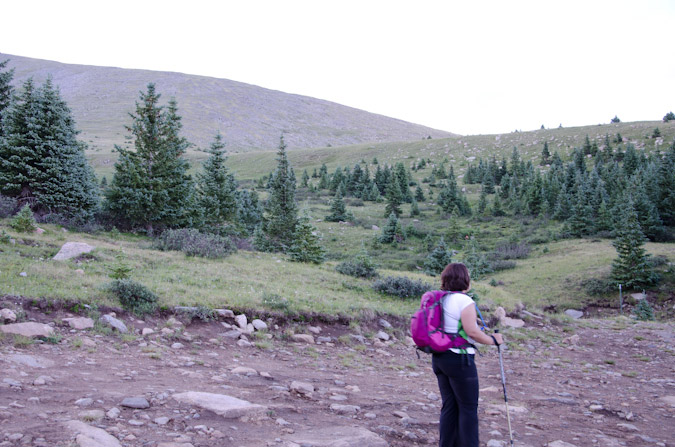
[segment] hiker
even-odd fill
[[[475,350],[472,346],[461,349],[452,348],[445,352],[432,354],[432,366],[437,378],[442,399],[442,406],[440,418],[440,436],[439,447],[479,447],[478,411],[479,384],[474,358]],[[449,292],[443,299],[444,331],[448,333],[457,334],[461,326],[468,337],[468,342],[486,345],[501,345],[503,341],[501,334],[487,335],[478,327],[475,301],[464,293],[470,289],[470,273],[463,263],[451,263],[445,267],[441,275],[442,290]]]

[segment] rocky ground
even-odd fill
[[[268,446],[361,447],[437,445],[439,394],[428,356],[417,357],[402,328],[389,328],[386,321],[374,321],[372,327],[284,324],[281,328],[272,320],[250,322],[223,310],[216,321],[191,323],[183,316],[142,320],[129,315],[110,315],[105,322],[86,319],[87,310],[77,313],[19,305],[6,297],[0,306],[13,310],[22,326],[4,324],[0,352],[0,446],[140,446],[161,447],[220,446],[253,447]],[[531,315],[524,328],[505,330],[508,347],[503,356],[515,446],[675,446],[675,370],[672,323],[636,323],[626,318],[556,321]],[[491,447],[510,445],[497,352],[492,346],[477,360],[481,385],[479,415],[482,444]],[[128,329],[126,334],[110,327],[121,322]],[[27,336],[13,334],[25,330]]]

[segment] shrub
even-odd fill
[[[388,277],[375,281],[372,288],[379,292],[403,298],[415,297],[419,297],[424,293],[432,289],[432,286],[421,281],[415,280],[405,277]]]
[[[25,205],[16,215],[11,221],[10,226],[19,232],[34,232],[37,228],[37,224],[29,205]]]
[[[505,244],[501,244],[496,247],[492,255],[493,259],[501,260],[518,259],[523,259],[527,258],[530,252],[530,248],[529,244],[525,243],[507,243]]]
[[[350,261],[342,262],[336,266],[336,271],[342,274],[355,277],[362,278],[374,278],[379,276],[374,263],[368,259],[368,260],[362,262],[358,261],[358,260],[354,262]]]
[[[11,236],[4,230],[0,230],[0,243],[7,244],[9,244],[11,241]]]
[[[287,310],[289,306],[289,301],[277,294],[264,293],[261,300],[263,305],[264,306],[271,309],[282,310]]]
[[[16,210],[18,205],[17,200],[14,198],[0,195],[0,218],[4,218],[12,216]]]
[[[115,263],[109,267],[109,272],[108,276],[113,279],[119,280],[122,279],[128,279],[132,270],[133,270],[129,265],[124,262],[123,256],[116,256]]]
[[[203,305],[199,305],[199,306],[182,309],[182,313],[189,317],[191,321],[196,318],[200,320],[206,322],[215,321],[219,318],[217,312],[213,309]]]
[[[496,272],[499,271],[511,269],[515,268],[517,264],[516,263],[515,261],[507,260],[495,260],[490,262],[490,266],[492,270]]]
[[[653,310],[647,299],[640,300],[633,313],[638,320],[646,321],[649,320],[654,320],[654,315]]]
[[[223,258],[236,251],[236,247],[232,242],[230,238],[208,233],[201,233],[195,229],[190,228],[188,229],[165,230],[155,242],[155,246],[159,249],[164,251],[169,250],[182,251],[188,256],[194,256],[214,259]]]
[[[108,284],[107,289],[117,297],[124,308],[138,314],[144,314],[153,312],[156,307],[158,299],[157,295],[155,294],[142,284],[130,279],[117,279]]]
[[[587,293],[592,296],[606,295],[615,291],[617,287],[615,282],[607,279],[589,278],[591,279],[584,280],[581,284],[585,291]]]

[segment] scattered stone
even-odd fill
[[[502,321],[501,322],[504,326],[508,327],[519,328],[524,326],[525,322],[521,319],[516,319],[508,317],[504,317]]]
[[[376,225],[372,225],[371,228],[374,231],[379,231],[380,229],[381,228]]]
[[[673,395],[670,395],[662,397],[659,399],[672,407],[675,407],[675,396]]]
[[[93,400],[92,398],[82,398],[75,401],[75,405],[81,407],[87,407],[92,405],[94,401]]]
[[[33,368],[52,368],[55,364],[52,360],[44,358],[38,356],[22,354],[9,354],[7,355],[3,355],[3,359],[12,363]]]
[[[569,337],[564,340],[567,344],[574,346],[578,345],[580,341],[580,336],[577,334],[575,334]]]
[[[310,344],[315,344],[315,341],[313,336],[312,335],[304,334],[294,334],[290,337],[294,340],[293,341]]]
[[[317,326],[310,326],[306,329],[308,329],[308,331],[316,335],[320,334],[321,332],[321,328]]]
[[[261,405],[255,404],[226,395],[210,393],[189,391],[189,392],[174,394],[172,398],[181,403],[192,405],[209,410],[225,418],[259,417],[264,414],[267,408]]]
[[[27,275],[28,277],[27,272],[20,272],[19,276],[23,277],[27,277]]]
[[[237,367],[231,370],[231,374],[245,375],[247,376],[258,375],[258,373],[255,369],[247,367]]]
[[[85,272],[83,269],[76,269],[75,272],[77,275],[82,276],[86,273]]]
[[[107,314],[100,317],[99,322],[107,326],[111,327],[121,333],[128,333],[128,330],[125,324],[120,320],[116,318],[111,314]]]
[[[379,339],[384,341],[388,341],[390,339],[390,335],[383,331],[378,331],[377,335],[375,336]]]
[[[261,331],[269,329],[268,328],[267,324],[263,321],[259,319],[254,319],[251,323],[254,329],[258,331]]]
[[[146,327],[144,328],[143,328],[141,333],[143,337],[144,336],[150,335],[155,333],[155,332],[152,328],[148,328]]]
[[[506,312],[503,307],[500,306],[495,309],[494,315],[501,323],[506,316]]]
[[[293,381],[290,386],[290,390],[299,394],[307,396],[311,396],[314,391],[314,386],[310,383],[298,381]]]
[[[392,413],[395,417],[396,416],[403,419],[404,418],[409,418],[409,415],[406,413],[402,411],[395,411]]]
[[[48,376],[40,376],[34,380],[33,383],[34,386],[41,386],[54,383],[55,380],[52,377]]]
[[[4,325],[0,325],[0,332],[19,335],[31,338],[36,337],[48,337],[52,335],[54,330],[51,326],[44,324],[33,322],[26,322],[22,323],[16,323]]]
[[[298,433],[291,434],[285,436],[285,440],[292,443],[290,446],[334,447],[386,447],[390,445],[376,434],[362,427],[339,427],[334,426],[324,428],[312,429]]]
[[[79,242],[66,242],[61,248],[58,253],[54,256],[53,260],[65,260],[70,259],[79,255],[91,252],[95,247],[85,243]]]
[[[330,410],[342,415],[352,415],[357,414],[360,410],[359,406],[352,405],[334,404],[330,404]]]
[[[72,420],[65,423],[65,426],[72,431],[76,433],[76,443],[82,447],[121,447],[120,442],[114,437],[102,429],[91,426],[80,421],[74,421]]]
[[[247,318],[245,314],[239,314],[241,315],[237,315],[234,319],[240,329],[245,330],[247,329],[247,325],[248,323]]]
[[[106,412],[106,416],[110,419],[117,419],[121,413],[121,410],[115,407],[112,408]]]
[[[177,343],[173,343],[171,346],[172,349],[181,349],[185,346],[183,344],[176,342]]]
[[[573,318],[574,319],[578,319],[580,318],[585,314],[581,311],[580,311],[572,309],[569,309],[564,312],[564,313],[569,316]]]
[[[643,293],[632,293],[630,296],[636,301],[638,301],[646,299],[646,295]]]
[[[94,409],[92,410],[87,410],[79,413],[78,416],[81,419],[89,422],[98,421],[102,420],[105,416],[105,411],[98,409]]]
[[[329,336],[318,336],[316,340],[317,343],[330,343],[332,340],[333,339]]]
[[[577,447],[576,445],[565,442],[560,440],[556,440],[547,444],[547,447]]]
[[[233,329],[233,330],[223,333],[219,334],[221,337],[234,340],[234,339],[238,339],[242,334],[240,330]]]
[[[487,447],[504,447],[505,445],[504,441],[492,439],[487,442]]]
[[[138,409],[146,409],[150,407],[149,402],[143,397],[128,397],[124,398],[120,405],[124,407]]]
[[[94,327],[94,322],[91,318],[83,317],[78,317],[76,318],[64,318],[63,321],[67,322],[71,328],[78,330],[90,329]]]
[[[194,447],[192,443],[186,442],[161,442],[157,444],[157,447]]]
[[[1,321],[6,324],[7,323],[15,323],[17,318],[15,312],[10,309],[4,308],[0,310],[0,321]]]
[[[254,345],[247,340],[242,338],[243,339],[238,340],[236,344],[240,347],[244,347],[245,348],[253,346]]]
[[[380,319],[379,322],[380,326],[381,326],[386,329],[388,329],[392,328],[392,326],[388,321],[384,319]]]
[[[636,425],[625,423],[620,423],[616,425],[621,429],[621,430],[631,432],[636,432],[640,430],[635,426]]]
[[[159,418],[155,418],[153,422],[158,425],[166,425],[171,419],[168,417],[157,417]]]
[[[234,318],[235,316],[233,312],[233,311],[226,309],[215,309],[215,311],[220,317],[225,318]]]

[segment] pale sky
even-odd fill
[[[230,79],[290,93],[305,95],[460,134],[488,134],[553,127],[607,123],[616,115],[623,121],[659,120],[675,107],[674,0],[553,1],[351,0],[248,0],[135,1],[15,0],[1,3],[0,52],[68,63],[181,72]]]

